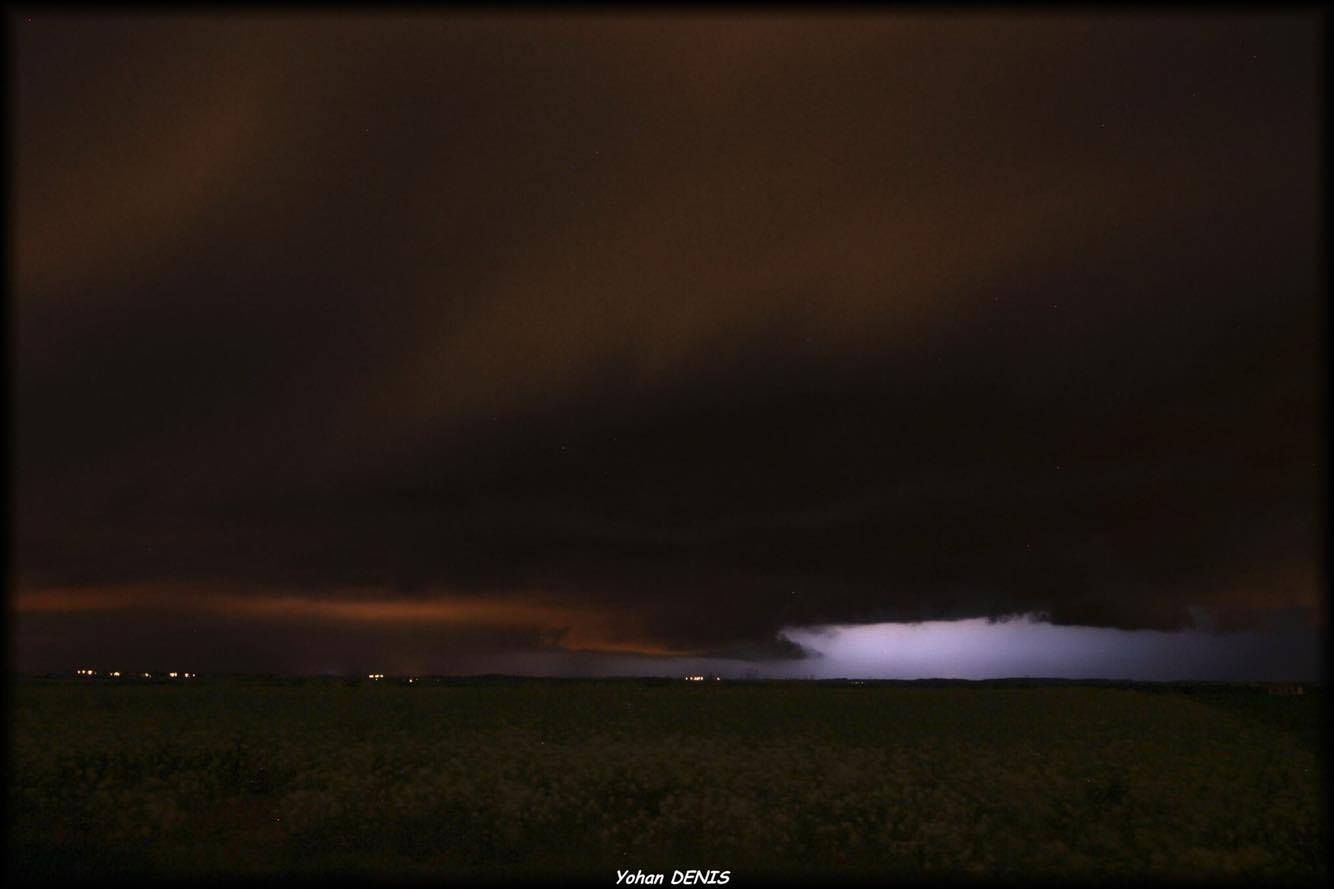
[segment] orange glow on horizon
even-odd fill
[[[291,593],[247,595],[229,590],[210,594],[173,588],[113,587],[94,589],[54,589],[21,591],[14,596],[14,608],[18,614],[126,611],[150,611],[156,613],[209,613],[251,617],[260,620],[324,620],[353,623],[429,623],[468,628],[503,629],[535,629],[549,633],[559,631],[558,647],[577,653],[658,656],[697,656],[702,652],[672,648],[654,641],[634,620],[599,610],[544,601],[540,594],[486,597],[457,595],[426,598],[387,598],[371,589],[341,590],[326,600]]]

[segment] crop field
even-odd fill
[[[1327,873],[1322,742],[1323,691],[1287,698],[1239,689],[1195,693],[1078,686],[1009,687],[736,683],[551,682],[447,684],[222,681],[149,685],[24,680],[11,688],[10,876],[37,878],[122,875],[182,877],[349,874],[397,879],[578,877],[614,885],[617,871],[729,870],[731,886],[752,877],[1179,878],[1318,879]]]

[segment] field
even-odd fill
[[[10,875],[34,879],[132,874],[173,878],[281,872],[314,877],[334,872],[396,879],[582,877],[612,886],[616,870],[730,869],[732,886],[752,877],[1113,877],[1314,879],[1326,875],[1322,692],[1279,698],[1248,689],[1168,690],[1073,686],[923,686],[894,684],[557,682],[445,684],[195,681],[191,684],[108,684],[25,680],[11,686]]]

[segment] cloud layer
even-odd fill
[[[784,626],[1046,614],[1053,623],[1172,630],[1201,608],[1240,627],[1271,610],[1317,607],[1320,567],[1319,31],[1314,16],[977,16],[810,17],[38,16],[16,28],[15,299],[18,591],[38,597],[73,588],[202,602],[213,596],[289,602],[500,602],[526,616],[506,650],[575,646],[767,656],[795,652],[776,636]]]

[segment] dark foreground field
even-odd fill
[[[1245,689],[1143,690],[1114,688],[688,683],[651,685],[631,682],[437,685],[199,682],[194,685],[124,685],[23,681],[13,689],[9,873],[30,878],[137,873],[176,878],[280,872],[311,876],[335,872],[395,878],[579,876],[614,885],[616,868],[666,873],[689,868],[731,870],[731,886],[758,876],[1068,877],[1315,878],[1327,873],[1320,728],[1324,692],[1280,698]]]

